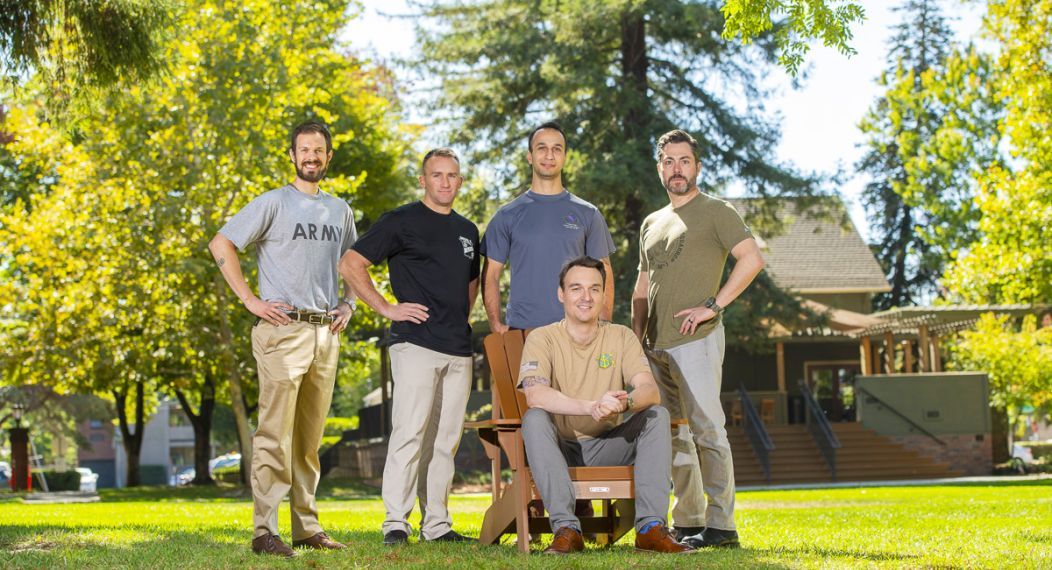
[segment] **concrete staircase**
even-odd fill
[[[938,463],[867,429],[858,423],[836,423],[831,425],[842,446],[837,452],[837,481],[920,479],[963,476],[960,472],[950,469],[946,463]],[[768,426],[768,432],[776,448],[771,454],[771,484],[782,484],[832,481],[831,474],[805,425]],[[734,458],[736,485],[764,485],[769,483],[764,479],[760,464],[742,428],[728,426],[728,434]]]

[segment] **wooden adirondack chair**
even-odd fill
[[[483,544],[497,544],[504,534],[516,533],[518,547],[524,554],[529,552],[529,534],[551,533],[549,518],[531,515],[528,506],[531,500],[541,499],[528,466],[523,443],[521,417],[528,408],[523,394],[516,390],[521,356],[527,330],[491,334],[484,339],[484,345],[492,376],[492,419],[469,423],[465,427],[477,429],[492,463],[492,486],[493,502],[485,514],[480,539]],[[581,518],[582,532],[595,534],[599,544],[612,544],[634,527],[635,512],[634,505],[633,466],[615,467],[571,467],[569,471],[578,499],[602,500],[602,507],[597,516]],[[512,482],[505,487],[501,481],[501,451],[507,458],[512,474]]]

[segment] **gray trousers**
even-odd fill
[[[724,328],[722,324],[704,338],[665,350],[652,350],[647,352],[651,367],[660,390],[663,403],[674,413],[688,419],[690,430],[683,428],[673,442],[672,478],[676,501],[672,514],[676,526],[706,526],[724,530],[734,530],[735,487],[732,456],[725,426],[725,416],[720,399],[725,342]]]
[[[534,480],[549,516],[553,533],[566,525],[581,528],[579,519],[574,515],[576,498],[567,467],[635,465],[634,482],[636,521],[635,526],[637,530],[651,521],[657,521],[666,525],[671,487],[671,437],[669,412],[661,406],[653,406],[635,414],[610,431],[596,438],[584,440],[566,440],[559,437],[550,413],[540,408],[531,408],[523,415],[523,434],[526,451]]]

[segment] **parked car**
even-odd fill
[[[0,486],[8,486],[11,476],[11,470],[10,465],[6,462],[0,462]]]
[[[97,492],[97,481],[100,476],[89,468],[83,467],[79,467],[75,469],[80,475],[80,491],[85,492]]]
[[[209,461],[209,466],[210,474],[213,474],[217,468],[229,467],[239,465],[241,457],[240,453],[233,452],[216,457]]]
[[[192,482],[196,475],[196,471],[194,467],[186,467],[176,473],[174,477],[174,485],[179,486],[183,486],[188,485]]]

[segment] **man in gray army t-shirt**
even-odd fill
[[[289,154],[296,169],[296,179],[289,185],[261,194],[233,216],[208,245],[227,283],[249,311],[260,318],[252,332],[252,346],[259,378],[258,426],[253,438],[251,481],[254,505],[253,552],[291,557],[296,553],[278,538],[277,510],[285,495],[290,495],[293,546],[339,550],[345,547],[329,538],[318,523],[315,494],[320,475],[318,451],[332,395],[340,346],[339,335],[353,315],[355,299],[350,285],[345,283],[345,296],[340,298],[337,265],[342,254],[349,250],[357,238],[352,213],[346,202],[318,189],[332,155],[331,134],[323,124],[311,120],[293,129]],[[254,296],[241,271],[236,252],[254,244],[258,251],[259,296]]]
[[[563,129],[556,123],[548,121],[535,129],[529,134],[527,158],[532,168],[532,182],[529,190],[500,208],[488,224],[481,246],[481,252],[485,258],[483,297],[491,332],[504,332],[510,328],[525,329],[548,325],[563,318],[563,308],[557,299],[558,275],[567,261],[586,255],[601,260],[606,268],[606,283],[601,318],[609,321],[612,316],[614,289],[609,257],[615,248],[605,221],[595,206],[569,193],[562,185],[561,174],[566,154],[566,141]],[[511,278],[505,322],[501,318],[500,276],[505,265],[511,265]]]

